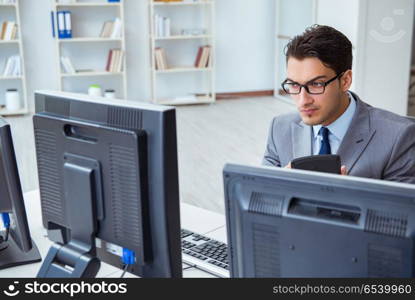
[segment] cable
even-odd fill
[[[7,242],[8,240],[10,230],[9,226],[7,229],[6,227],[5,236],[3,242]]]
[[[182,268],[182,271],[188,270],[189,269],[194,268],[197,266],[195,265],[189,265],[189,266]]]
[[[123,277],[127,271],[129,266],[135,264],[135,252],[126,248],[123,248],[122,260],[124,267],[122,275],[121,273],[121,278],[123,278]]]
[[[123,271],[120,277],[121,278],[123,278],[127,271],[129,266],[130,265],[126,264],[123,269]]]

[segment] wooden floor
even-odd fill
[[[222,100],[210,105],[198,105],[177,107],[178,156],[179,162],[179,177],[181,201],[199,206],[214,211],[224,213],[224,208],[222,172],[224,163],[257,164],[261,162],[265,147],[268,130],[271,120],[274,116],[294,110],[294,106],[279,101],[271,97],[261,97],[232,100]],[[33,128],[31,116],[6,118],[11,125],[22,184],[24,191],[35,190],[38,186],[33,133]]]

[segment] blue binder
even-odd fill
[[[57,21],[57,27],[58,38],[65,38],[65,18],[64,11],[57,11],[57,17],[56,15]]]
[[[72,31],[71,16],[71,12],[69,11],[64,11],[65,29],[65,38],[72,38]]]
[[[54,13],[55,12],[51,11],[51,20],[52,32],[52,36],[54,39],[56,35],[55,32],[55,22]]]

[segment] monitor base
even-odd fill
[[[11,236],[9,236],[8,241],[1,244],[0,247],[5,244],[8,246],[0,250],[0,269],[3,269],[12,267],[22,265],[39,262],[41,261],[41,257],[38,249],[33,240],[32,243],[32,248],[29,252],[25,252],[20,249],[15,242]]]

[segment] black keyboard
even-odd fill
[[[227,246],[225,243],[211,239],[211,238],[198,234],[186,229],[181,229],[182,245],[182,252],[185,254],[204,262],[203,266],[209,263],[213,267],[217,267],[225,270],[229,270],[229,264],[227,254]]]

